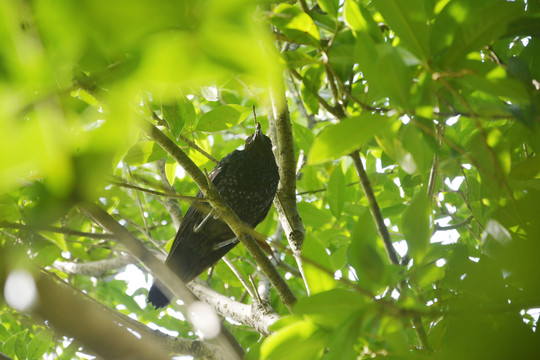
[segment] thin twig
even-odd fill
[[[379,207],[372,189],[371,184],[360,158],[359,151],[355,151],[350,155],[353,161],[359,177],[361,186],[368,201],[370,211],[374,220],[378,231],[384,243],[387,254],[392,264],[399,265],[400,263],[398,255],[394,247],[387,228],[385,224]]]

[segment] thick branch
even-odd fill
[[[230,318],[247,326],[252,327],[259,332],[264,335],[270,334],[268,327],[278,319],[279,315],[264,309],[240,303],[222,295],[208,287],[204,282],[197,279],[187,284],[187,287],[202,301],[208,304],[218,313],[225,317]],[[138,261],[132,256],[127,254],[116,258],[80,264],[76,263],[55,261],[53,267],[66,273],[83,275],[88,276],[100,276],[109,271],[119,270],[129,264],[134,264]],[[124,321],[130,322],[139,331],[141,326],[146,328],[146,326],[128,317]],[[159,258],[160,254],[156,251],[155,255]]]
[[[106,359],[123,359],[132,358],[153,360],[164,359],[170,359],[169,352],[184,354],[210,359],[218,358],[218,350],[200,342],[180,338],[168,339],[169,345],[175,342],[175,346],[157,346],[153,340],[160,339],[161,344],[166,336],[158,336],[155,332],[143,325],[133,320],[126,322],[127,317],[108,308],[84,294],[72,288],[67,284],[43,271],[36,280],[39,297],[39,304],[31,311],[40,317],[49,321],[59,332],[78,339],[93,352]],[[133,323],[139,324],[133,329],[142,336],[139,340],[128,328],[133,328]]]
[[[245,325],[253,328],[260,333],[264,335],[270,335],[269,326],[279,319],[279,315],[273,312],[251,305],[244,304],[233,300],[221,294],[216,292],[210,288],[200,279],[196,279],[188,284],[188,286],[198,298],[212,306],[216,312],[224,316],[235,320]]]
[[[272,110],[271,123],[272,129],[271,134],[273,142],[276,147],[275,153],[279,169],[280,177],[276,198],[274,202],[279,215],[280,220],[299,269],[303,275],[303,268],[301,256],[302,247],[305,236],[305,229],[296,204],[296,165],[292,127],[283,86],[278,89],[273,87],[270,90]],[[308,293],[309,288],[304,276],[303,276]]]
[[[182,281],[164,264],[160,261],[150,252],[146,248],[143,243],[130,234],[127,230],[115,220],[104,210],[94,204],[81,204],[80,207],[87,215],[109,232],[113,233],[118,241],[125,246],[127,250],[143,264],[177,297],[183,300],[188,307],[197,301],[194,295],[190,292]],[[233,349],[235,346],[220,333],[217,339],[219,343],[223,348],[225,354],[234,359],[240,358],[240,355],[235,353]]]
[[[59,261],[55,260],[52,266],[56,269],[62,271],[67,274],[77,274],[87,276],[101,277],[111,271],[117,271],[132,263],[136,262],[135,258],[127,254],[115,258],[96,261],[85,263],[79,263]]]

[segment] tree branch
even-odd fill
[[[279,89],[272,87],[270,93],[272,109],[271,124],[272,129],[271,134],[273,142],[276,147],[275,153],[280,175],[280,179],[274,203],[278,212],[281,223],[286,236],[305,283],[306,288],[309,294],[309,287],[303,272],[303,268],[301,254],[302,247],[305,236],[305,229],[296,204],[296,164],[292,128],[284,90],[282,81]]]
[[[273,323],[279,319],[279,315],[274,312],[270,311],[261,307],[257,306],[255,302],[251,305],[247,305],[231,299],[213,290],[200,279],[194,279],[188,286],[198,298],[210,305],[218,313],[226,317],[230,318],[254,329],[263,335],[268,335],[272,332],[268,329]]]
[[[225,358],[220,356],[218,348],[196,341],[160,335],[142,324],[128,317],[110,309],[47,272],[43,270],[36,281],[39,297],[39,304],[31,311],[46,320],[61,333],[66,334],[79,340],[93,352],[106,359],[132,358],[153,360],[170,359],[169,352],[191,355],[208,359]],[[142,336],[138,338],[128,330],[130,327]],[[162,344],[166,342],[167,346],[156,346],[155,340]]]
[[[117,240],[135,257],[143,264],[177,297],[183,300],[188,308],[197,301],[194,295],[189,291],[185,285],[165,264],[161,262],[150,252],[146,248],[140,241],[133,236],[104,210],[94,204],[83,203],[78,207],[98,224],[108,231],[114,234]],[[229,357],[233,359],[241,358],[240,354],[235,353],[235,345],[233,344],[220,333],[217,338],[219,345],[223,347],[224,352]]]
[[[111,259],[101,260],[85,263],[81,263],[67,262],[55,260],[52,267],[67,274],[77,274],[87,276],[101,277],[111,271],[117,271],[128,265],[136,262],[136,259],[130,255],[126,254]]]
[[[392,264],[398,265],[400,264],[398,255],[394,247],[387,228],[385,224],[379,207],[372,189],[371,184],[360,158],[359,151],[355,151],[350,155],[353,161],[359,177],[361,186],[369,204],[369,208],[378,231],[384,243],[387,254],[389,259]]]

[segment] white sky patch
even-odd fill
[[[168,315],[173,317],[182,321],[185,321],[186,319],[183,313],[179,311],[177,311],[168,307],[166,310],[166,311]]]
[[[454,214],[457,210],[458,209],[454,206],[450,204],[446,203],[444,204],[446,208],[449,213]]]
[[[126,266],[125,270],[119,273],[115,277],[115,279],[125,281],[127,282],[127,286],[126,295],[132,296],[135,291],[141,288],[150,288],[150,280],[148,282],[144,272],[142,271],[136,266],[132,264]],[[146,298],[144,295],[138,295],[133,298],[141,308],[145,309],[147,305]]]
[[[400,121],[401,120],[403,124],[408,124],[410,121],[410,117],[407,115],[402,115],[404,116],[400,117]]]
[[[405,194],[404,195],[404,191],[401,186],[400,179],[396,177],[393,181],[398,188],[400,193],[400,197],[403,198],[404,198]]]
[[[437,195],[439,201],[442,202],[444,201],[444,194],[441,192],[440,191]]]
[[[446,259],[439,259],[435,262],[436,266],[441,268],[442,267],[446,264],[447,260],[446,262]]]
[[[405,256],[407,254],[408,248],[407,243],[405,240],[401,240],[401,241],[394,242],[393,245],[395,249],[401,257]]]
[[[458,176],[451,180],[449,179],[451,178],[446,178],[444,182],[451,190],[457,191],[463,182],[464,181],[464,177],[462,176]]]
[[[376,172],[379,173],[384,173],[393,169],[397,166],[395,165],[389,165],[385,167],[382,167],[382,161],[378,158],[376,158]]]
[[[533,317],[535,323],[538,324],[538,322],[540,315],[540,308],[534,308],[530,309],[526,310],[528,311],[522,310],[520,311],[520,315],[522,316],[526,313]],[[524,322],[527,323],[530,321],[527,319],[523,319]],[[535,328],[537,327],[536,325]]]
[[[458,119],[459,119],[460,115],[455,116],[451,117],[446,120],[446,125],[451,126],[457,123]]]
[[[358,281],[358,277],[356,272],[354,268],[351,266],[348,267],[349,276],[349,280],[354,281]]]
[[[180,166],[177,166],[176,168],[176,172],[175,174],[176,178],[181,179],[185,178],[186,174],[185,170]]]
[[[430,242],[433,243],[440,243],[444,245],[452,244],[456,243],[459,238],[459,234],[456,229],[451,229],[453,230],[438,231],[431,237]],[[448,216],[447,217],[436,219],[434,222],[440,226],[448,226],[452,218]]]

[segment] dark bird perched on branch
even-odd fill
[[[209,175],[210,179],[224,199],[244,223],[252,227],[256,226],[265,219],[272,204],[277,188],[279,177],[278,168],[272,150],[272,144],[270,139],[262,133],[258,122],[255,133],[247,138],[243,150],[235,150],[220,161]],[[213,210],[206,214],[192,205],[185,214],[166,261],[169,268],[178,275],[186,284],[206,269],[213,265],[239,242],[226,223],[219,219],[219,215]],[[155,282],[149,292],[148,301],[157,308],[166,306],[171,300],[172,296],[162,284]],[[196,196],[202,197],[200,190]]]

